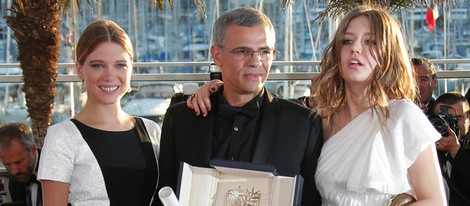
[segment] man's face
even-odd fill
[[[437,83],[437,79],[436,78],[432,78],[432,73],[431,75],[429,71],[428,73],[428,67],[426,64],[422,64],[424,65],[414,66],[414,67],[418,76],[417,81],[417,82],[419,86],[419,94],[421,103],[426,104],[428,104],[432,97],[433,92],[436,87]]]
[[[226,28],[225,35],[225,40],[223,48],[220,48],[216,46],[211,46],[211,53],[217,66],[219,66],[221,70],[224,83],[224,93],[229,92],[232,94],[249,95],[256,96],[262,89],[269,74],[273,59],[272,56],[264,59],[259,51],[273,51],[275,44],[275,35],[273,31],[262,25],[253,26],[249,27],[245,26],[231,25]],[[241,58],[240,51],[254,51],[246,53],[245,57]]]
[[[449,115],[456,116],[458,120],[458,125],[460,129],[460,136],[459,138],[463,136],[468,132],[470,124],[470,120],[468,115],[467,113],[469,110],[469,105],[463,102],[459,102],[452,105],[446,105],[451,107],[452,108],[448,108],[447,113],[448,111]],[[442,112],[440,110],[440,106],[444,104],[440,103],[439,103],[435,105],[435,109],[436,113]]]
[[[28,182],[32,174],[33,174],[37,155],[35,146],[34,146],[31,154],[27,151],[25,147],[17,140],[13,138],[10,148],[6,149],[2,149],[0,152],[0,158],[5,167],[10,175],[15,178],[18,182],[23,183]]]

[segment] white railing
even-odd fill
[[[134,74],[132,78],[133,81],[205,81],[209,79],[209,73],[153,73],[151,74]],[[200,66],[208,66],[212,62],[134,62],[134,68],[145,67],[171,67]],[[272,72],[269,77],[269,80],[308,80],[313,76],[317,74],[316,72],[299,72],[277,73]],[[438,78],[442,79],[451,78],[470,78],[470,70],[450,70],[448,71],[438,71]],[[320,63],[317,61],[274,61],[272,66],[316,66]],[[435,59],[431,61],[435,64],[470,64],[470,59]],[[0,83],[22,83],[22,75],[0,75]],[[75,82],[79,81],[78,77],[74,74],[59,74],[57,81],[60,82]],[[20,63],[11,63],[9,64],[0,64],[0,70],[4,68],[20,68]],[[59,63],[59,68],[64,68],[75,67],[75,64],[71,63]]]

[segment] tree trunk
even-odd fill
[[[59,58],[61,37],[59,27],[61,24],[61,16],[62,8],[60,0],[16,0],[10,9],[11,13],[5,17],[7,24],[13,31],[13,36],[16,41],[18,46],[19,54],[17,58],[23,71],[23,80],[24,84],[23,89],[33,132],[38,146],[42,146],[43,140],[47,132],[47,128],[51,124],[54,100]]]

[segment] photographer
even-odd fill
[[[433,120],[433,116],[429,117],[434,126],[439,129],[443,125],[445,130],[440,132],[444,136],[435,143],[438,150],[438,155],[444,178],[446,181],[448,198],[450,206],[470,205],[470,150],[462,147],[461,144],[469,130],[470,123],[469,110],[469,104],[464,96],[457,92],[449,92],[437,97],[434,111],[436,115],[441,117],[445,124],[441,124]]]

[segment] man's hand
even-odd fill
[[[436,143],[437,150],[438,149],[442,151],[449,152],[454,159],[457,153],[460,148],[460,145],[459,140],[455,133],[452,129],[448,128],[447,129],[449,136],[445,137],[441,137]]]

